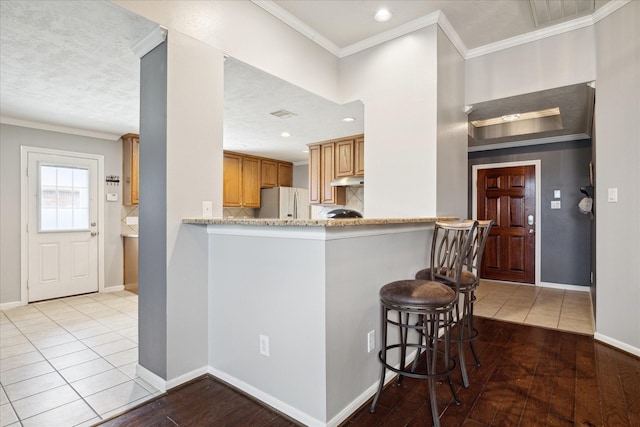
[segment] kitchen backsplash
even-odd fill
[[[312,206],[312,218],[325,219],[328,212],[332,210],[342,208],[354,210],[360,212],[363,216],[365,215],[364,208],[364,186],[357,186],[353,187],[346,187],[346,205],[342,206],[337,205],[335,206]]]
[[[139,216],[139,208],[136,204],[131,206],[122,206],[121,213],[121,235],[138,235],[138,224],[127,224],[127,217],[136,218]]]
[[[223,210],[223,218],[255,218],[257,214],[257,209],[249,208],[225,207]]]
[[[364,186],[357,186],[355,187],[346,187],[346,205],[342,206],[338,205],[334,206],[312,206],[312,210],[311,212],[312,218],[325,219],[328,212],[335,209],[342,208],[355,210],[364,215]],[[245,208],[225,207],[223,210],[223,218],[257,218],[257,209]]]

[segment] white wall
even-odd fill
[[[640,39],[640,2],[633,1],[596,24],[596,45],[597,67],[595,126],[596,136],[595,176],[596,182],[596,256],[597,288],[596,337],[640,355],[640,138]],[[607,188],[618,188],[618,203],[607,203]]]
[[[466,60],[465,85],[465,97],[467,105],[492,100],[595,80],[594,27],[586,27],[580,29],[478,57]]]
[[[0,304],[20,302],[20,283],[21,211],[20,184],[21,180],[20,167],[20,145],[104,155],[104,174],[122,176],[122,146],[120,140],[113,141],[10,125],[0,124],[0,188],[2,210],[0,222]],[[105,192],[118,193],[119,202],[104,202],[105,224],[104,247],[105,287],[118,286],[123,285],[123,267],[122,240],[120,236],[121,206],[121,186],[104,185]]]
[[[468,137],[467,116],[464,111],[464,60],[442,30],[438,28],[438,42],[437,113],[437,159],[436,163],[437,171],[437,186],[436,215],[441,216],[457,216],[464,219],[467,215],[467,202],[468,180],[467,155]]]
[[[365,196],[367,217],[409,217],[432,216],[436,215],[436,172],[437,64],[437,26],[433,25],[342,59],[341,64],[341,87],[346,102],[359,99],[364,103],[366,146],[365,155],[366,175]]]

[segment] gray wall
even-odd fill
[[[104,174],[122,176],[122,149],[120,140],[112,141],[64,133],[41,130],[11,125],[0,124],[0,199],[1,203],[0,230],[0,304],[20,301],[20,267],[21,263],[20,252],[21,239],[20,226],[21,222],[20,169],[20,149],[22,145],[102,155],[104,156]],[[108,202],[104,201],[104,245],[105,287],[123,285],[122,243],[120,233],[121,202]],[[120,201],[121,186],[105,185],[105,191],[118,193]]]
[[[167,174],[167,49],[165,41],[141,59],[140,120],[140,152],[139,255],[139,364],[162,378],[167,378],[167,236],[166,232],[167,190],[166,178]]]
[[[481,152],[469,153],[469,174],[473,165],[541,159],[541,231],[541,281],[562,284],[589,286],[591,269],[591,216],[580,213],[577,206],[583,195],[580,191],[580,187],[589,185],[589,164],[592,155],[590,140],[577,141]],[[561,210],[550,210],[550,202],[554,199],[553,190],[561,189]],[[474,208],[469,200],[469,217]]]
[[[303,165],[294,165],[293,170],[293,187],[304,188],[309,188],[308,163]]]

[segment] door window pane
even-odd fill
[[[89,230],[89,170],[85,168],[77,168],[60,166],[40,165],[40,189],[39,194],[40,210],[40,231]]]

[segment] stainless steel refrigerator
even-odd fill
[[[308,190],[303,188],[285,187],[275,187],[261,190],[261,206],[258,212],[258,218],[300,219],[310,219],[310,210]]]

